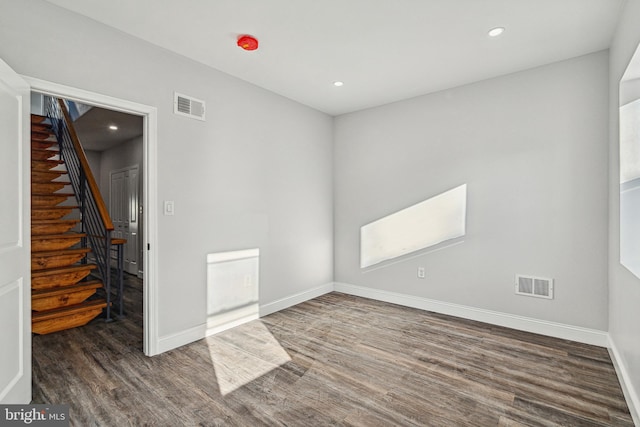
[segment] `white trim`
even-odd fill
[[[21,77],[31,86],[31,90],[47,95],[66,99],[79,102],[88,105],[100,107],[104,107],[121,112],[140,116],[152,113],[157,111],[156,107],[149,106],[95,92],[85,90],[47,81],[32,77],[22,75]]]
[[[248,306],[239,308],[226,313],[210,316],[207,320],[207,327],[206,336],[211,336],[251,321],[259,319],[259,306],[257,302]]]
[[[148,357],[161,353],[160,349],[158,325],[159,321],[158,274],[158,237],[157,154],[157,143],[158,139],[157,122],[157,110],[154,106],[152,111],[144,116],[144,141],[143,160],[144,209],[145,215],[143,225],[144,240],[142,245],[147,245],[143,262],[145,271],[143,283],[144,287],[144,325],[145,329],[144,340],[144,352]]]
[[[144,262],[146,273],[144,281],[144,352],[148,357],[159,353],[158,316],[158,288],[157,277],[158,260],[157,247],[157,142],[158,138],[157,129],[157,108],[101,94],[67,86],[27,76],[21,77],[31,86],[31,90],[48,95],[67,99],[90,105],[106,108],[134,115],[143,116],[144,174],[143,178],[144,186],[144,234],[145,244],[150,246],[151,250],[146,250]]]
[[[608,346],[608,336],[607,332],[520,316],[434,300],[403,294],[337,282],[333,285],[335,291],[363,297],[392,303],[467,319],[558,338],[604,347]]]
[[[206,324],[203,324],[172,334],[165,336],[159,338],[157,345],[157,354],[163,353],[199,340],[205,338],[207,328]]]
[[[274,301],[260,306],[260,318],[276,312],[301,303],[331,292],[334,290],[334,283],[328,283],[323,285]]]
[[[209,328],[207,322],[188,329],[168,335],[159,338],[157,346],[157,354],[163,353],[200,340],[230,328],[237,326],[250,321],[258,319],[257,315],[252,316],[247,316],[225,324]]]
[[[633,381],[626,368],[626,366],[623,362],[624,360],[611,336],[609,334],[609,353],[611,358],[630,412],[634,423],[636,426],[640,426],[640,396],[633,386]]]
[[[223,329],[212,328],[208,328],[206,323],[188,329],[165,336],[159,338],[157,349],[159,354],[202,339],[206,337],[222,331]],[[279,300],[260,306],[259,311],[259,318],[301,303],[333,291],[335,286],[332,282],[319,286]],[[237,325],[226,324],[224,329],[241,324],[254,319],[243,318],[239,320]]]
[[[29,365],[29,369],[31,369],[31,363],[30,356],[26,357],[25,339],[31,335],[31,323],[28,322],[29,328],[25,330],[25,319],[24,306],[23,302],[25,297],[24,286],[24,282],[22,276],[15,281],[7,285],[0,285],[0,298],[12,291],[17,290],[18,312],[18,323],[16,328],[18,331],[18,343],[17,347],[18,357],[18,368],[15,375],[6,385],[4,389],[0,389],[0,402],[7,403],[10,401],[4,402],[5,398],[10,393],[15,393],[16,386],[22,379],[24,383],[25,371],[25,360]],[[31,382],[28,383],[29,392],[31,392]]]

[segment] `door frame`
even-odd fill
[[[143,282],[143,348],[144,354],[148,356],[159,354],[158,315],[158,263],[157,228],[158,224],[157,199],[157,108],[117,98],[102,94],[51,82],[27,76],[21,76],[31,87],[31,91],[79,102],[84,104],[118,111],[143,117],[143,199],[145,208],[143,214],[144,222],[143,227],[145,252],[143,263],[145,271]]]

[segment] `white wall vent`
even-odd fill
[[[520,275],[516,275],[516,279],[515,290],[516,294],[537,297],[549,299],[553,299],[553,279]]]
[[[191,97],[177,93],[174,93],[174,112],[175,114],[184,116],[204,121],[205,119],[205,102],[201,100]]]

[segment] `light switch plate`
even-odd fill
[[[174,214],[174,201],[165,201],[164,204],[164,215],[169,216],[173,216]]]

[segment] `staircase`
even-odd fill
[[[75,186],[85,193],[85,186],[73,185],[69,178],[70,169],[56,135],[60,135],[60,119],[31,115],[32,156],[31,163],[32,206],[31,210],[32,226],[31,280],[32,294],[32,331],[37,334],[46,334],[84,325],[105,311],[109,320],[110,296],[109,278],[110,274],[110,247],[108,243],[102,260],[106,262],[106,267],[88,262],[87,257],[92,250],[88,247],[95,236],[73,231],[79,227],[83,231],[88,229],[80,219],[64,219],[73,212],[80,213],[79,217],[87,221],[85,198],[76,191]],[[98,290],[103,290],[106,298],[97,298]],[[78,200],[82,201],[80,206],[73,204]],[[64,191],[70,187],[74,188],[73,192]],[[100,280],[93,279],[91,275],[98,276]],[[55,133],[51,123],[56,123]],[[106,239],[111,239],[107,229]],[[99,262],[101,257],[95,257]]]

